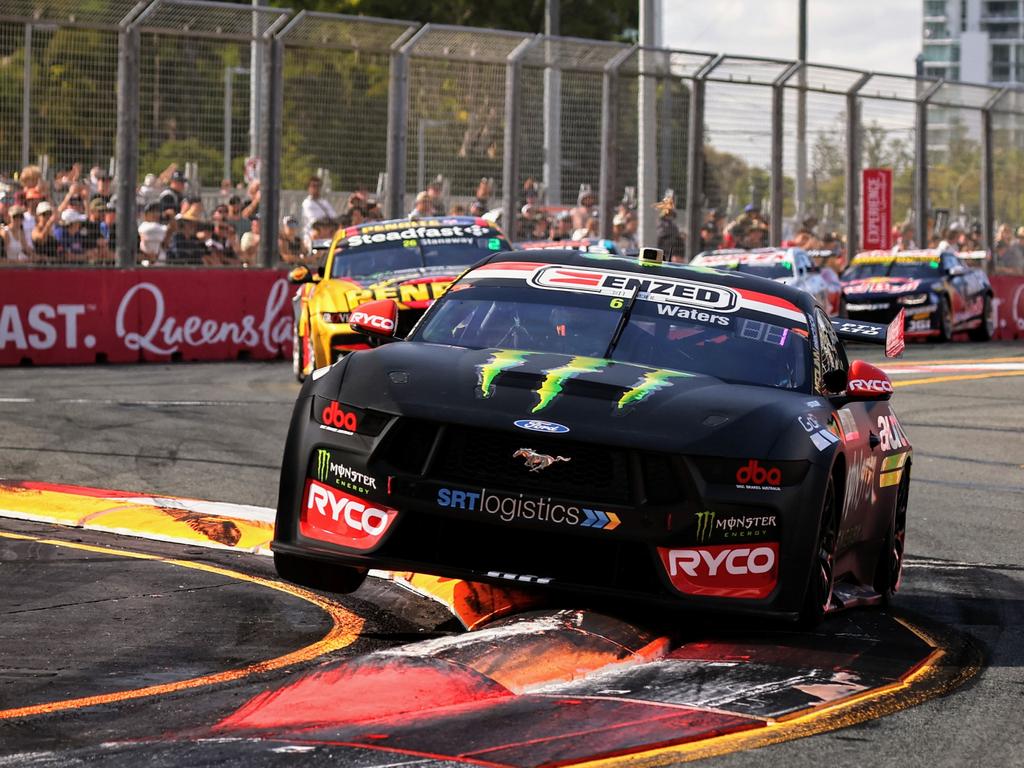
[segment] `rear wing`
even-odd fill
[[[905,309],[901,308],[898,314],[888,326],[882,324],[856,321],[845,318],[832,319],[832,325],[838,337],[844,341],[877,344],[884,344],[886,357],[895,358],[901,356],[905,346],[904,334],[905,318]]]

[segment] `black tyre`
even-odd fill
[[[969,331],[969,337],[975,341],[988,341],[992,339],[996,330],[996,319],[994,307],[991,296],[987,295],[984,298],[983,312],[980,326]]]
[[[355,591],[361,586],[367,575],[367,569],[333,564],[274,552],[274,562],[278,575],[285,580],[311,589],[342,594],[347,594]]]
[[[945,343],[951,341],[953,334],[953,316],[951,307],[948,297],[941,297],[938,309],[939,317],[939,334],[938,341]]]
[[[881,597],[884,605],[888,605],[894,593],[898,591],[901,586],[905,554],[907,510],[909,497],[910,466],[904,468],[904,474],[899,486],[886,537],[880,552],[876,572],[874,588]]]
[[[812,627],[820,623],[831,605],[835,575],[834,571],[838,532],[838,507],[834,479],[830,476],[824,495],[816,544],[800,619],[800,623],[805,627]]]
[[[306,376],[304,372],[304,367],[303,360],[305,339],[298,334],[298,326],[297,323],[293,326],[293,344],[292,363],[293,373],[300,384],[305,381]]]

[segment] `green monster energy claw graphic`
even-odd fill
[[[503,350],[492,355],[489,361],[477,366],[480,373],[480,389],[484,399],[493,395],[494,381],[501,372],[524,364],[529,353]]]
[[[710,539],[715,519],[716,513],[710,510],[706,510],[695,514],[697,525],[696,535],[698,543],[707,543]]]
[[[326,482],[329,472],[329,460],[330,456],[328,451],[323,449],[318,449],[317,454],[317,479],[322,482]]]
[[[618,401],[618,409],[641,402],[654,392],[672,385],[671,378],[693,377],[693,374],[661,370],[647,372],[634,384],[632,388],[626,391]]]
[[[535,413],[548,406],[561,392],[564,385],[569,379],[582,374],[596,372],[604,368],[609,364],[609,360],[590,357],[578,356],[572,358],[566,365],[547,370],[546,377],[536,393],[539,397],[538,403],[531,411]]]

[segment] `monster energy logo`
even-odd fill
[[[317,464],[316,477],[321,482],[326,482],[330,469],[330,455],[328,451],[323,449],[318,449],[317,454]]]
[[[659,370],[645,372],[641,378],[628,390],[621,396],[618,402],[618,409],[622,409],[628,406],[642,401],[658,390],[672,386],[670,379],[680,377],[692,377],[692,374],[670,371]]]
[[[706,543],[710,540],[715,520],[716,513],[710,510],[706,510],[696,514],[697,529],[696,534],[698,543]]]
[[[606,359],[578,356],[572,358],[566,365],[547,370],[546,377],[537,391],[539,398],[537,405],[532,409],[533,414],[548,406],[562,391],[564,384],[573,377],[587,373],[594,373],[606,367],[610,363]]]
[[[484,398],[490,397],[494,390],[494,381],[503,371],[523,365],[529,353],[504,350],[493,354],[488,362],[477,366],[480,373],[480,391]]]

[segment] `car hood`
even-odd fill
[[[615,444],[650,450],[738,457],[804,458],[815,449],[799,419],[814,413],[821,424],[827,424],[832,409],[825,398],[767,387],[732,384],[708,376],[585,357],[548,353],[528,353],[495,349],[477,350],[416,342],[401,342],[350,355],[342,364],[340,390],[331,393],[345,403],[404,416],[514,431],[516,421],[535,420],[566,426],[565,439]]]

